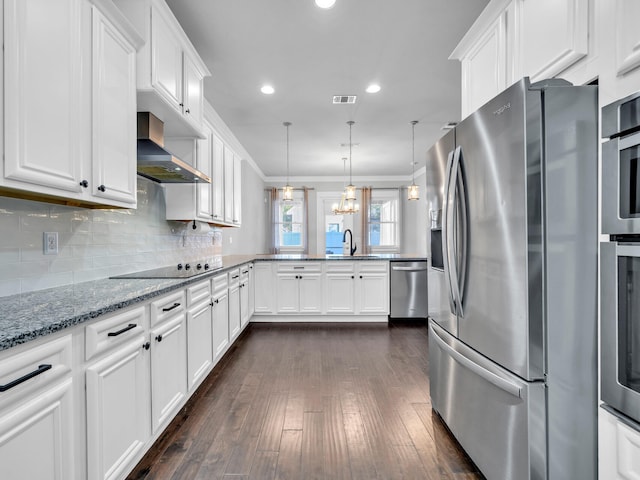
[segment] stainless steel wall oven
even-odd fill
[[[602,146],[602,232],[611,236],[609,241],[601,244],[601,382],[602,400],[612,408],[640,423],[640,91],[604,107],[602,111],[602,134],[607,140]]]

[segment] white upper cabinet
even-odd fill
[[[234,155],[231,149],[225,145],[223,157],[224,157],[224,188],[225,192],[224,201],[224,221],[227,223],[233,223],[234,217],[234,197],[233,193],[234,189]]]
[[[94,134],[93,139],[93,163],[91,188],[94,196],[127,204],[136,204],[136,118],[135,59],[136,50],[103,14],[94,6],[92,12],[93,17],[92,108]]]
[[[241,201],[242,171],[242,159],[236,154],[234,154],[233,161],[233,197],[232,208],[233,206],[232,223],[235,225],[240,225],[242,217]]]
[[[616,26],[615,30],[616,40],[615,48],[616,70],[616,74],[619,76],[625,75],[634,69],[640,66],[640,29],[638,29],[638,20],[640,17],[640,3],[636,0],[616,0],[615,4],[616,8]]]
[[[164,122],[165,136],[193,136],[204,138],[203,123],[203,79],[210,73],[164,0],[114,0],[118,6],[141,33],[147,42],[137,55],[137,67],[138,111],[150,111]]]
[[[215,222],[219,222],[224,220],[224,206],[225,191],[224,176],[224,143],[218,136],[214,134],[212,140],[212,172],[213,176],[212,181],[212,217]]]
[[[516,30],[516,44],[520,50],[513,53],[520,68],[520,72],[516,71],[517,77],[528,76],[534,81],[554,77],[588,54],[588,0],[515,0],[515,7],[516,22],[514,26]]]
[[[532,81],[558,76],[589,54],[589,0],[492,0],[478,18],[458,45],[449,58],[461,61],[462,71],[462,119],[468,115],[523,76],[529,76]]]
[[[131,208],[136,207],[135,99],[131,85],[135,83],[134,63],[136,50],[143,42],[114,6],[91,7],[87,0],[7,0],[4,4],[4,173],[0,180],[0,188],[4,193],[53,202],[89,206],[104,205]]]

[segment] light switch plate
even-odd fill
[[[45,255],[58,255],[58,232],[44,232],[43,239],[43,246]]]

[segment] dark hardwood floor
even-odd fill
[[[285,479],[300,480],[323,479],[433,479],[466,480],[483,478],[450,435],[437,415],[432,412],[429,398],[427,326],[407,323],[373,324],[256,324],[251,325],[217,366],[193,397],[131,474],[129,479]]]

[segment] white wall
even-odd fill
[[[242,160],[242,224],[240,228],[222,228],[222,242],[224,254],[245,254],[268,253],[270,238],[268,234],[268,226],[270,221],[267,209],[268,196],[265,191],[265,183],[249,162]]]

